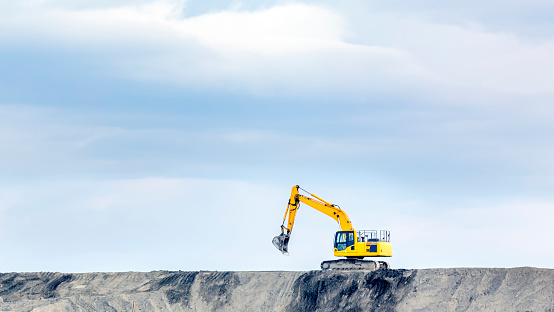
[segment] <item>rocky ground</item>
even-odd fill
[[[143,272],[67,274],[63,273],[10,273],[0,274],[0,311],[132,311],[134,303],[135,311],[372,311],[519,311],[554,312],[554,270],[524,267],[508,269],[496,268],[470,268],[411,270],[385,270],[373,272],[335,272],[321,271],[299,272],[171,272],[167,271]]]

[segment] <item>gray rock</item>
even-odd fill
[[[0,274],[0,311],[131,311],[134,303],[136,311],[351,311],[402,311],[515,311],[554,312],[554,270],[524,267],[507,269],[499,268],[473,268],[406,270],[384,270],[372,272],[315,271],[305,272],[179,272],[160,271],[148,272],[100,273],[69,274],[65,273],[10,273]]]

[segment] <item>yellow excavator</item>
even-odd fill
[[[315,195],[308,192],[296,185],[292,189],[290,198],[287,207],[281,228],[281,234],[273,238],[273,245],[285,255],[288,255],[288,245],[292,231],[296,215],[301,202],[327,215],[337,221],[341,230],[336,232],[334,240],[334,256],[341,257],[347,257],[344,259],[323,261],[321,264],[321,269],[326,270],[367,270],[390,269],[390,264],[384,261],[362,260],[366,257],[392,257],[392,246],[390,242],[390,232],[385,230],[354,230],[351,221],[346,213],[338,206],[326,201]],[[300,190],[310,195],[309,196],[300,194]]]

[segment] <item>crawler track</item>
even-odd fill
[[[365,260],[357,259],[341,259],[337,260],[333,260],[323,261],[321,264],[321,270],[358,270],[373,271],[377,270],[390,269],[390,264],[384,261]]]

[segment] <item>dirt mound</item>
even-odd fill
[[[454,269],[400,270],[385,270],[373,272],[312,271],[308,272],[178,272],[161,271],[145,272],[68,274],[58,273],[12,273],[0,274],[0,311],[131,311],[134,302],[136,311],[374,311],[521,311],[554,312],[554,270],[531,268],[496,269],[491,268]]]

